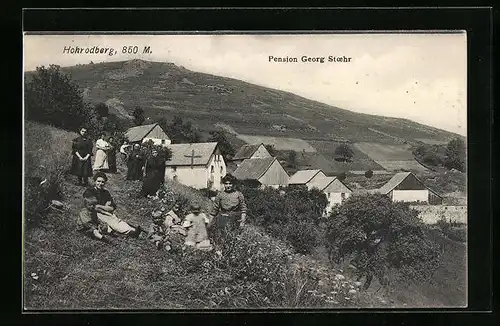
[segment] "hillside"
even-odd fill
[[[331,161],[333,155],[333,151],[339,142],[368,143],[376,146],[391,145],[398,150],[409,154],[409,162],[391,164],[392,155],[376,159],[362,150],[355,148],[356,156],[350,169],[355,170],[377,169],[386,167],[390,170],[394,169],[419,166],[411,155],[410,145],[425,143],[444,143],[458,135],[403,119],[393,118],[357,113],[304,98],[291,93],[267,88],[238,80],[191,71],[173,63],[151,62],[139,60],[90,64],[61,68],[83,89],[85,98],[91,102],[107,102],[112,112],[122,117],[128,117],[135,107],[139,106],[144,109],[147,117],[152,121],[162,117],[169,119],[178,114],[187,120],[191,120],[205,132],[219,128],[229,130],[240,140],[247,142],[258,142],[262,140],[275,143],[277,149],[318,152]],[[26,81],[31,80],[29,71],[26,76]]]

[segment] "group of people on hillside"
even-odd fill
[[[234,177],[228,175],[223,178],[224,190],[218,193],[214,200],[212,209],[207,214],[203,212],[199,203],[191,202],[189,212],[182,220],[179,216],[180,205],[176,203],[166,214],[165,206],[151,212],[151,223],[146,237],[159,250],[171,250],[174,244],[181,244],[183,248],[191,247],[202,250],[211,250],[212,246],[209,237],[218,242],[225,232],[240,230],[245,225],[247,208],[244,197],[241,192],[237,191],[233,186]],[[115,213],[117,205],[110,193],[105,187],[108,179],[105,173],[99,171],[93,175],[94,185],[86,189],[83,193],[83,206],[77,219],[78,230],[92,238],[110,242],[110,236],[119,234],[139,239],[144,229],[140,226],[136,226],[119,218]]]
[[[106,139],[105,134],[101,134],[95,143],[96,149],[94,163],[92,166],[93,146],[92,140],[88,137],[86,128],[81,128],[79,136],[72,141],[72,161],[71,172],[78,177],[78,185],[83,186],[88,186],[88,179],[96,172],[117,173],[117,147],[112,136]],[[160,187],[163,182],[165,167],[165,163],[159,154],[158,149],[152,147],[150,155],[146,155],[144,146],[139,144],[129,145],[126,141],[120,146],[119,150],[122,160],[127,166],[127,180],[143,180],[142,196],[153,196]]]
[[[109,242],[112,235],[123,235],[138,239],[145,230],[139,225],[134,225],[119,218],[116,214],[117,205],[112,196],[105,186],[108,181],[108,177],[105,172],[116,173],[116,148],[111,137],[106,140],[102,134],[96,142],[96,149],[94,165],[90,165],[93,154],[93,144],[88,136],[86,128],[81,128],[79,136],[73,140],[72,147],[73,158],[71,172],[78,177],[78,184],[86,187],[83,193],[83,205],[77,220],[78,230],[93,238]],[[176,204],[168,211],[163,207],[151,213],[151,223],[147,237],[157,248],[171,250],[173,242],[178,242],[181,238],[184,247],[194,247],[200,249],[211,250],[210,238],[217,239],[230,230],[238,230],[245,224],[247,207],[242,193],[233,188],[235,178],[228,174],[222,180],[225,189],[219,192],[213,201],[213,206],[209,213],[202,212],[200,204],[196,202],[190,203],[189,212],[182,220],[178,215],[180,206]],[[152,147],[149,156],[145,155],[145,149],[139,144],[129,145],[125,142],[119,149],[123,161],[127,163],[127,180],[143,180],[141,193],[148,198],[155,195],[163,182],[165,163],[157,148]],[[94,184],[88,184],[91,176]]]

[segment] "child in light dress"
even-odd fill
[[[191,213],[186,216],[183,223],[183,227],[187,229],[187,236],[185,242],[185,246],[194,247],[198,249],[205,250],[211,250],[212,248],[208,236],[206,227],[209,221],[205,213],[202,213],[199,203],[193,203],[190,208]]]

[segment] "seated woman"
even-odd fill
[[[127,235],[136,238],[138,238],[142,230],[140,226],[135,227],[130,225],[117,217],[113,212],[114,212],[117,206],[108,190],[107,191],[104,187],[108,179],[105,173],[101,172],[96,172],[93,178],[95,185],[85,190],[83,196],[84,198],[95,197],[97,198],[97,203],[95,207],[98,219],[102,222],[106,223],[112,230],[118,233]]]

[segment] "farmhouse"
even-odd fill
[[[170,139],[165,132],[158,123],[144,125],[133,127],[127,130],[125,134],[125,138],[131,143],[142,143],[147,141],[152,140],[155,145],[167,146],[171,144],[171,140]]]
[[[324,174],[322,170],[317,169],[313,170],[301,170],[297,171],[294,175],[292,175],[289,181],[289,185],[305,185],[310,190],[319,183],[323,182],[329,178]]]
[[[208,143],[174,144],[167,146],[172,152],[172,156],[170,160],[166,161],[165,179],[175,180],[180,183],[198,189],[204,189],[221,190],[221,178],[226,175],[226,165],[217,143],[215,142]]]
[[[324,178],[320,177],[313,178],[309,183],[307,188],[311,189],[315,188],[321,191],[326,195],[328,202],[326,209],[325,207],[324,215],[329,214],[334,206],[340,204],[351,195],[353,191],[346,185],[336,177],[330,177],[328,176]]]
[[[287,186],[289,181],[289,176],[278,160],[273,157],[268,157],[266,158],[257,158],[247,159],[242,162],[234,172],[233,175],[239,180],[251,180],[258,181],[263,188],[267,186],[275,188],[282,186]]]
[[[411,172],[402,172],[400,173],[396,173],[389,181],[376,191],[377,192],[389,196],[393,201],[418,202],[427,203],[437,205],[441,204],[443,198],[434,191],[430,189]]]
[[[247,144],[242,146],[234,156],[231,161],[237,165],[238,165],[247,159],[262,158],[270,158],[272,157],[266,148],[263,143],[259,144]]]

